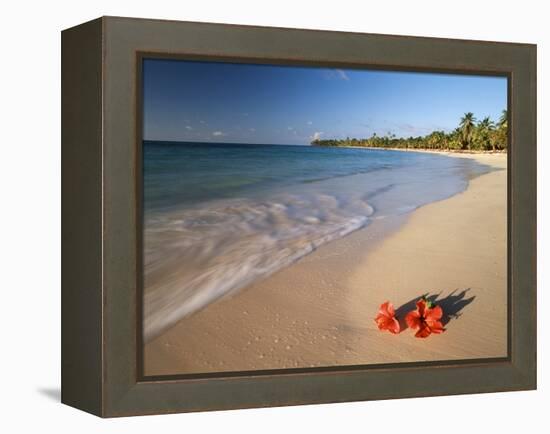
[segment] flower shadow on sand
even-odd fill
[[[475,300],[475,296],[467,297],[468,293],[472,288],[468,288],[463,290],[456,289],[444,298],[439,298],[442,293],[434,294],[424,293],[402,305],[395,310],[396,316],[400,321],[401,330],[407,329],[408,327],[404,319],[407,313],[416,309],[416,302],[423,297],[434,304],[441,306],[443,313],[441,321],[445,327],[451,320],[458,319],[462,314],[463,309]]]

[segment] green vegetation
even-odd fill
[[[434,131],[428,135],[415,137],[399,138],[392,134],[379,136],[374,133],[371,137],[362,139],[348,138],[339,140],[335,139],[313,140],[311,144],[317,146],[325,146],[344,147],[348,146],[361,147],[392,148],[461,151],[503,151],[507,150],[508,123],[507,111],[503,110],[501,117],[496,124],[488,117],[478,122],[471,112],[465,113],[461,119],[459,126],[449,133],[442,131]]]

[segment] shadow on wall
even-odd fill
[[[61,400],[61,392],[60,388],[39,388],[37,391],[42,395],[53,401],[60,402]]]

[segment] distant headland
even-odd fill
[[[508,136],[508,120],[507,111],[503,110],[498,122],[494,122],[490,117],[485,117],[479,122],[471,112],[465,113],[457,127],[449,133],[439,130],[423,136],[400,138],[390,133],[380,137],[375,132],[371,137],[359,139],[355,138],[337,139],[315,139],[310,144],[314,146],[339,147],[355,147],[397,149],[435,150],[450,151],[504,152],[507,150]]]

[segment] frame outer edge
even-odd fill
[[[61,237],[62,253],[62,269],[61,308],[62,316],[61,339],[61,402],[99,416],[103,414],[102,324],[103,320],[102,307],[102,151],[102,18],[65,30],[61,34],[62,56],[61,135],[62,161],[62,233]]]
[[[536,157],[537,153],[536,122],[536,45],[531,45],[523,48],[521,55],[522,61],[513,73],[511,130],[512,134],[512,155],[510,169],[513,176],[510,188],[511,212],[511,237],[510,256],[512,263],[508,270],[511,274],[511,305],[507,308],[511,309],[511,362],[519,377],[518,390],[532,390],[537,388],[536,310],[537,282],[536,246],[537,242],[536,223],[537,194],[536,177]]]
[[[522,185],[521,194],[526,195],[525,223],[521,227],[525,226],[526,230],[524,241],[524,247],[527,251],[526,255],[527,259],[525,269],[521,271],[521,276],[525,276],[525,297],[523,309],[519,316],[525,318],[522,340],[529,343],[524,347],[525,353],[525,360],[520,364],[525,377],[525,387],[529,390],[537,390],[537,248],[537,45],[532,45],[526,48],[526,54],[528,58],[526,62],[529,79],[529,88],[526,92],[526,105],[528,116],[525,131],[529,135],[528,140],[529,152],[526,153],[525,169],[529,180]]]

